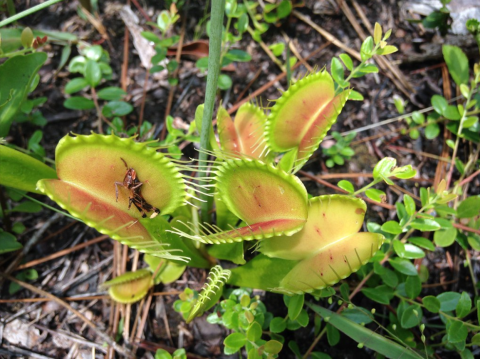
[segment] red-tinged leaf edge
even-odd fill
[[[349,96],[350,90],[345,90],[336,97],[333,80],[326,70],[315,73],[309,74],[286,90],[272,108],[265,127],[265,136],[269,147],[273,150],[279,152],[284,152],[294,149],[298,149],[296,169],[300,168],[317,148],[320,143],[337,118]]]

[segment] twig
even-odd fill
[[[137,0],[131,0],[133,3],[137,8],[144,18],[149,22],[153,22],[153,21],[145,11],[139,4]]]
[[[265,43],[261,40],[257,42],[259,43],[259,44],[270,59],[279,67],[282,72],[286,73],[286,70],[281,61],[276,57]],[[254,32],[252,28],[248,27],[247,26],[247,31],[249,32],[252,37],[254,37]]]
[[[318,32],[325,38],[332,43],[355,58],[359,61],[361,61],[360,53],[344,45],[343,43],[328,32],[316,24],[308,17],[293,9],[292,14],[306,23]]]
[[[109,238],[106,234],[98,237],[81,244],[75,246],[70,248],[66,249],[60,251],[39,259],[33,260],[27,263],[21,265],[16,268],[16,270],[19,270],[31,267],[63,256],[75,251],[103,241]]]
[[[24,246],[21,251],[10,264],[5,271],[6,275],[12,272],[23,258],[30,250],[39,240],[43,235],[48,228],[55,222],[63,216],[58,213],[56,213],[46,221],[41,227],[41,228],[36,231]]]
[[[285,42],[287,43],[289,47],[292,52],[303,65],[311,72],[315,71],[314,70],[313,67],[310,66],[301,55],[295,46],[293,42],[283,30],[281,32],[283,37],[284,37]]]
[[[469,182],[473,180],[476,176],[480,174],[480,170],[478,170],[460,182],[459,185],[460,187]]]
[[[89,296],[77,296],[63,297],[58,299],[68,301],[81,301],[106,299],[110,299],[110,295],[91,295]],[[22,298],[20,299],[0,299],[0,303],[28,303],[45,302],[50,300],[47,298]],[[182,293],[182,291],[173,291],[169,292],[158,292],[152,293],[152,296],[166,296],[173,295],[171,296],[177,295]]]
[[[96,327],[96,325],[87,318],[81,313],[70,305],[64,301],[53,295],[45,291],[34,286],[19,280],[9,275],[0,272],[0,276],[6,279],[16,283],[21,286],[39,295],[46,297],[67,309],[84,322],[88,326],[101,338],[114,348],[117,352],[122,354],[126,356],[132,356],[132,353],[126,349],[120,346],[106,334]]]

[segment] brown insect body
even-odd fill
[[[154,218],[160,213],[159,209],[149,204],[144,198],[141,193],[141,189],[140,189],[143,184],[138,178],[136,172],[133,168],[129,168],[126,162],[123,158],[120,158],[123,162],[127,170],[124,177],[123,182],[115,182],[115,186],[116,200],[118,203],[118,186],[121,186],[129,190],[129,202],[128,209],[130,209],[132,204],[135,206],[142,215],[142,218],[146,218],[147,215],[146,212],[153,212],[150,218]]]

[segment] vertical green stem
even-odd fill
[[[15,15],[16,13],[15,6],[13,0],[7,0],[7,4],[8,14],[10,17]]]
[[[59,2],[63,0],[49,0],[42,3],[40,4],[30,8],[22,12],[8,18],[0,22],[0,27],[7,25],[19,19],[34,13],[43,9],[49,6]]]
[[[199,155],[199,165],[201,169],[198,177],[203,178],[207,177],[207,173],[205,169],[208,163],[206,162],[208,155],[205,151],[208,150],[209,137],[217,88],[218,79],[220,68],[220,62],[222,38],[222,34],[224,10],[224,0],[212,0],[211,5],[211,21],[209,47],[208,66],[208,72],[206,88],[205,100],[200,137],[200,141],[201,151]],[[210,222],[210,208],[208,196],[200,193],[200,198],[205,202],[201,202],[201,217],[203,222]]]
[[[290,56],[290,43],[289,41],[286,45],[286,70],[287,84],[287,88],[289,88],[291,83],[291,75]]]

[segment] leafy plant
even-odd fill
[[[445,36],[450,27],[451,18],[450,17],[450,10],[446,7],[452,0],[440,0],[442,5],[440,9],[432,12],[426,17],[422,21],[423,26],[433,29],[437,28],[443,36]]]
[[[151,59],[153,67],[149,71],[153,73],[167,69],[169,76],[168,80],[171,85],[175,85],[178,83],[178,79],[172,76],[175,71],[178,67],[178,62],[174,59],[166,60],[167,53],[167,49],[177,43],[179,39],[179,35],[166,36],[167,34],[179,18],[177,8],[173,2],[170,6],[170,10],[165,10],[161,11],[157,18],[157,23],[148,23],[159,30],[163,36],[158,36],[154,33],[150,31],[146,31],[142,32],[142,36],[155,44],[155,50],[156,54]]]
[[[121,121],[120,116],[125,116],[133,111],[133,107],[128,102],[122,101],[126,94],[125,91],[118,87],[106,87],[97,91],[97,87],[101,84],[102,80],[110,80],[112,75],[112,70],[109,64],[109,54],[99,45],[93,45],[80,50],[81,55],[72,58],[69,64],[69,71],[72,73],[78,73],[82,76],[70,80],[65,87],[65,94],[72,94],[90,88],[91,95],[91,99],[84,96],[72,96],[65,100],[64,105],[66,108],[78,110],[89,110],[95,108],[100,119],[111,119],[116,122]],[[100,106],[99,99],[106,101],[103,106]],[[101,120],[98,125],[101,133]]]
[[[322,150],[324,154],[328,157],[325,163],[327,167],[331,168],[337,165],[342,165],[353,156],[355,155],[355,152],[350,146],[351,143],[356,136],[355,132],[350,133],[344,137],[340,135],[341,134],[333,130],[332,136],[337,142],[329,148],[323,148]]]
[[[472,317],[480,303],[466,293],[448,292],[437,294],[421,288],[428,278],[428,270],[419,262],[430,251],[457,243],[464,250],[480,247],[479,196],[462,197],[462,182],[477,164],[476,160],[457,163],[461,181],[450,188],[451,174],[435,188],[419,188],[419,198],[404,193],[396,204],[396,217],[382,223],[366,222],[367,232],[361,232],[367,208],[363,196],[382,204],[387,196],[383,188],[417,175],[411,165],[397,167],[395,158],[384,157],[373,169],[371,182],[356,190],[352,182],[342,180],[339,184],[348,194],[311,196],[296,174],[316,150],[348,100],[363,100],[362,95],[351,89],[350,80],[378,71],[372,58],[397,51],[387,41],[391,32],[385,33],[377,23],[373,35],[363,42],[358,67],[346,53],[331,60],[330,69],[309,74],[291,85],[267,112],[251,103],[241,107],[233,120],[223,108],[217,114],[218,144],[210,123],[217,86],[216,79],[221,58],[232,60],[230,44],[238,40],[228,35],[231,25],[247,29],[255,3],[238,4],[231,0],[226,8],[227,28],[220,40],[223,7],[214,8],[210,30],[212,35],[205,107],[199,105],[193,124],[181,132],[169,117],[166,124],[170,133],[163,145],[170,146],[183,139],[198,140],[195,130],[199,130],[201,159],[197,166],[174,159],[181,154],[178,148],[166,150],[157,144],[136,142],[134,138],[119,138],[114,132],[124,130],[116,118],[131,111],[118,88],[95,89],[109,74],[108,56],[99,45],[81,49],[81,55],[70,62],[70,71],[78,71],[82,76],[69,82],[68,89],[72,93],[90,87],[92,98],[72,97],[67,104],[97,108],[97,113],[114,121],[113,135],[66,135],[56,148],[55,171],[36,159],[4,146],[0,146],[0,183],[17,189],[43,193],[80,220],[119,241],[146,254],[147,268],[126,274],[104,283],[113,298],[123,304],[141,300],[155,283],[176,280],[187,265],[211,269],[207,283],[199,294],[188,287],[173,306],[189,321],[215,307],[207,319],[234,331],[224,341],[226,354],[233,354],[245,349],[250,358],[276,358],[284,347],[283,332],[309,325],[308,309],[315,312],[314,326],[318,340],[325,334],[330,345],[339,344],[342,333],[380,354],[406,358],[429,357],[439,347],[471,357],[468,346],[478,345],[478,318]],[[444,46],[444,55],[449,71],[465,100],[464,104],[451,105],[441,97],[432,98],[435,113],[451,121],[448,126],[456,138],[451,144],[455,160],[462,140],[476,140],[478,104],[474,97],[480,81],[480,65],[474,65],[474,77],[471,81],[467,58],[458,47]],[[389,315],[353,305],[348,283],[342,282],[354,272],[360,281],[356,291],[379,305],[396,307]],[[287,315],[274,317],[252,292],[251,287],[284,294]],[[283,1],[264,8],[264,18],[274,23],[287,16],[292,7],[289,1]],[[353,155],[347,148],[353,138],[338,139],[332,161],[337,154],[343,158]],[[176,12],[162,13],[157,25],[164,34],[175,21]],[[2,253],[20,248],[12,235],[1,232]],[[239,265],[229,271],[216,265],[217,259],[228,260]],[[226,284],[251,289],[235,289],[218,303]],[[471,261],[467,254],[465,262],[471,274],[472,288],[477,288]],[[29,147],[41,155],[38,132]],[[243,257],[246,248],[260,252],[251,259]],[[297,356],[302,355],[295,342],[287,345]],[[159,358],[171,358],[170,354],[160,350],[155,355]],[[26,168],[24,175],[12,176],[12,170]],[[337,292],[332,286],[339,283],[337,304],[332,304]],[[176,351],[174,357],[185,357],[184,351]],[[108,101],[100,108],[97,99]],[[321,357],[323,353],[313,352],[312,357]],[[385,335],[374,333],[380,327]],[[211,216],[215,204],[215,222]],[[339,314],[331,311],[337,305]]]

